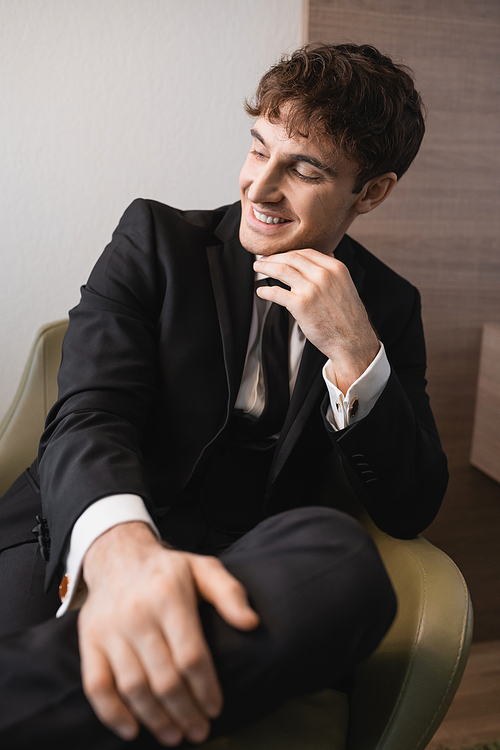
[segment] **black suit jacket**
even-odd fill
[[[95,500],[114,493],[131,492],[142,496],[154,518],[160,518],[179,498],[202,457],[214,446],[232,412],[243,372],[253,301],[253,256],[242,248],[238,238],[240,203],[212,211],[180,211],[153,201],[137,200],[128,209],[82,291],[81,303],[71,312],[59,377],[59,398],[49,414],[40,446],[39,467],[43,508],[52,542],[47,581],[54,576],[72,526],[81,513]],[[269,480],[266,502],[269,514],[294,505],[314,503],[317,485],[333,451],[339,456],[353,488],[378,526],[396,536],[413,537],[430,523],[438,509],[447,483],[446,465],[425,391],[425,352],[418,291],[346,235],[337,249],[336,257],[346,264],[386,351],[392,370],[388,384],[368,417],[337,433],[327,426],[320,408],[327,392],[320,372],[326,358],[307,341],[290,408],[277,448]]]

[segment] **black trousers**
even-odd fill
[[[325,507],[302,507],[267,518],[219,554],[224,566],[243,583],[262,622],[255,631],[243,632],[229,626],[206,601],[200,604],[201,619],[226,699],[221,717],[213,722],[213,736],[245,725],[292,697],[331,687],[342,687],[357,663],[367,657],[383,637],[395,614],[396,602],[392,588],[371,538],[357,522],[341,512]],[[100,724],[82,692],[76,624],[78,613],[72,611],[58,620],[51,616],[57,607],[55,596],[42,594],[43,564],[35,543],[24,543],[0,552],[0,590],[2,604],[0,622],[4,635],[0,639],[0,747],[31,749],[44,740],[53,748],[96,749],[159,747],[145,729],[133,743],[125,743]],[[220,536],[212,541],[204,538],[203,553],[219,553],[222,547]]]

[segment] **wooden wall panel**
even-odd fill
[[[442,511],[425,536],[452,555],[468,580],[476,610],[476,640],[500,638],[500,485],[470,466],[469,461],[482,324],[500,320],[500,2],[495,0],[309,0],[309,41],[370,43],[412,67],[428,110],[427,131],[418,159],[385,204],[352,225],[351,234],[421,290],[427,343],[429,391],[443,443],[450,462],[451,482]]]

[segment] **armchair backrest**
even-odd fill
[[[28,467],[37,455],[38,442],[43,431],[47,413],[57,397],[57,374],[61,359],[62,342],[68,323],[66,319],[48,324],[39,330],[33,344],[18,388],[12,403],[0,425],[0,497],[4,493],[20,473]]]

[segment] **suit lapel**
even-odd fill
[[[221,333],[226,371],[229,389],[228,418],[233,408],[240,386],[246,356],[252,313],[254,289],[253,255],[245,250],[241,245],[238,237],[239,211],[230,210],[216,231],[216,235],[225,241],[220,244],[207,247],[207,254]],[[234,235],[227,239],[230,234]]]
[[[348,269],[358,292],[361,296],[362,287],[365,274],[364,268],[360,265],[355,255],[353,243],[352,242],[348,235],[344,235],[335,252],[335,258],[343,263]]]
[[[306,341],[290,405],[281,434],[276,447],[275,456],[269,475],[268,486],[268,492],[285,463],[299,437],[310,414],[318,398],[325,388],[321,370],[327,357],[308,341]]]

